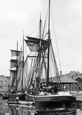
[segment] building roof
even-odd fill
[[[76,81],[76,80],[72,78],[67,75],[63,75],[60,77],[54,77],[50,78],[50,82],[54,82],[55,83],[59,82],[64,83],[78,83],[78,81]],[[43,81],[45,82],[45,78]]]
[[[80,76],[77,76],[74,78],[75,80],[79,78],[82,79],[82,75],[78,75]]]
[[[62,83],[78,83],[76,80],[66,75],[65,75],[60,78]]]
[[[52,81],[55,82],[68,83],[79,83],[77,81],[67,75],[64,75],[60,77],[60,81],[58,77],[54,77],[53,76]]]
[[[10,76],[0,75],[0,77],[3,77],[10,78]]]

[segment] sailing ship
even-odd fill
[[[26,91],[27,100],[32,100],[34,103],[36,107],[40,108],[44,108],[61,107],[70,107],[76,100],[76,98],[69,92],[64,91],[60,91],[58,90],[58,86],[60,86],[61,82],[60,77],[62,76],[59,73],[58,69],[54,52],[51,39],[50,21],[50,0],[49,0],[49,4],[48,23],[48,31],[44,35],[45,27],[46,22],[45,22],[43,30],[43,33],[41,28],[42,26],[42,21],[40,18],[39,33],[39,38],[26,36],[27,39],[25,40],[27,45],[29,48],[31,52],[31,53],[28,57],[27,55],[27,60],[31,60],[29,62],[30,67],[28,67],[28,73],[27,92]],[[53,77],[57,77],[58,79],[58,83],[54,84],[53,81],[49,81],[51,80],[49,79]]]
[[[21,46],[21,50],[19,52],[18,47],[18,41],[17,44],[17,50],[11,50],[11,54],[10,67],[10,78],[11,76],[10,83],[10,90],[8,96],[10,100],[16,100],[14,101],[19,100],[25,100],[25,95],[24,91],[26,90],[26,88],[25,90],[26,86],[27,85],[23,84],[23,76],[24,62],[24,55],[23,50],[24,50]]]

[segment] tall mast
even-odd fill
[[[49,49],[50,45],[50,41],[51,43],[50,36],[50,0],[49,1],[49,11],[48,24],[48,61],[47,74],[47,84],[46,84],[48,87],[49,79],[49,51],[50,47]]]
[[[40,14],[39,26],[39,37],[40,41],[39,46],[38,56],[37,61],[37,67],[40,67],[40,63],[41,55],[41,37],[42,39],[41,33],[42,23],[41,16]],[[36,84],[38,85],[36,85],[38,89],[40,85],[40,81],[37,83]],[[39,78],[40,79],[40,76],[38,76]]]
[[[40,20],[39,31],[39,37],[41,40],[41,31],[42,25],[41,14],[40,15]]]
[[[22,53],[23,51],[22,63],[22,75],[21,88],[21,92],[23,92],[23,79],[24,75],[23,77],[24,64],[24,30],[23,32],[23,49]]]
[[[17,91],[17,78],[18,66],[18,39],[17,42],[17,49],[16,58],[17,62],[16,69],[16,77],[15,75],[16,79],[16,93]]]

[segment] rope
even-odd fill
[[[27,36],[31,36],[35,31],[38,26],[38,23],[37,26],[35,28],[32,32],[32,33]]]
[[[61,63],[60,58],[58,46],[56,34],[54,21],[52,11],[52,10],[51,8],[51,13],[52,17],[53,25],[55,36],[56,43],[58,55],[59,59],[60,71],[62,71]]]

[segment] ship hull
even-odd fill
[[[10,92],[9,96],[8,94],[9,100],[18,100],[16,99],[21,100],[25,100],[25,93],[22,93],[12,94]]]
[[[63,95],[58,94],[54,95],[38,96],[32,95],[27,94],[28,98],[33,100],[34,102],[36,107],[39,108],[52,108],[65,107],[71,107],[72,104],[75,103],[76,99],[74,96],[70,95],[63,94]]]

